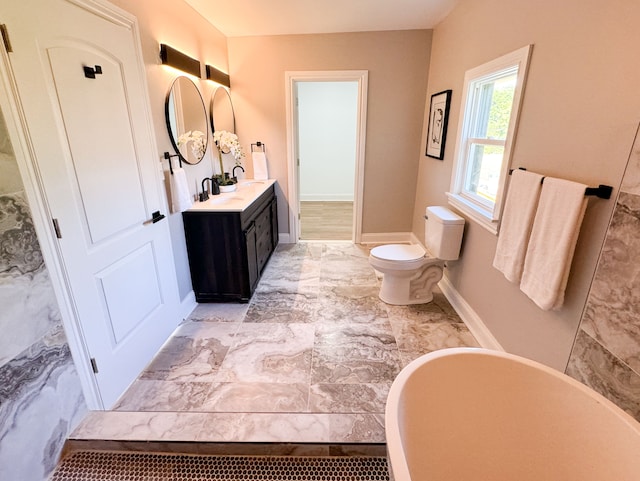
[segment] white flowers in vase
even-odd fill
[[[222,159],[222,153],[230,153],[233,155],[236,165],[240,165],[242,159],[245,155],[239,143],[237,135],[227,131],[221,130],[214,132],[213,138],[218,150],[218,156],[221,174],[221,185],[228,185],[234,182],[230,179],[225,181],[224,176],[224,167]]]
[[[192,153],[196,160],[201,160],[204,156],[207,147],[206,142],[205,135],[203,132],[196,130],[192,131],[189,131],[183,134],[178,137],[178,148],[189,143],[187,142],[191,142],[191,147]]]

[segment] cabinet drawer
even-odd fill
[[[256,250],[258,266],[258,272],[261,272],[265,265],[273,249],[272,245],[272,241],[270,231],[268,231],[258,238],[257,237],[256,246]]]
[[[267,206],[263,211],[259,213],[254,222],[255,222],[256,236],[261,237],[266,233],[264,232],[270,231],[271,227],[271,211]]]
[[[247,267],[249,279],[249,285],[252,293],[256,286],[259,278],[259,272],[256,247],[257,248],[255,232],[255,226],[251,225],[244,233],[246,247],[247,261]]]

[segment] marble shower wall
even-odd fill
[[[44,263],[16,161],[3,117],[0,112],[0,363],[0,480],[46,480],[56,464],[64,441],[87,411],[78,376],[73,364],[48,272]]]
[[[624,177],[612,220],[605,241],[578,334],[569,362],[566,373],[599,392],[625,410],[640,421],[640,133],[636,138]]]

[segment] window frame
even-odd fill
[[[503,204],[507,174],[511,167],[513,147],[515,140],[530,58],[533,45],[528,45],[519,49],[467,71],[464,78],[463,97],[461,103],[461,117],[458,127],[450,191],[446,193],[449,204],[466,214],[492,233],[497,234]],[[517,67],[517,77],[508,129],[504,140],[471,137],[470,133],[475,120],[474,97],[471,92],[475,85],[492,77],[499,77],[500,72]],[[468,162],[474,139],[478,145],[504,145],[504,150],[496,198],[492,208],[489,202],[483,202],[464,192],[465,180],[468,174]]]

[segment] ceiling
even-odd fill
[[[189,4],[227,37],[266,35],[302,34],[421,29],[432,28],[444,18],[454,7],[458,0],[184,0]]]

